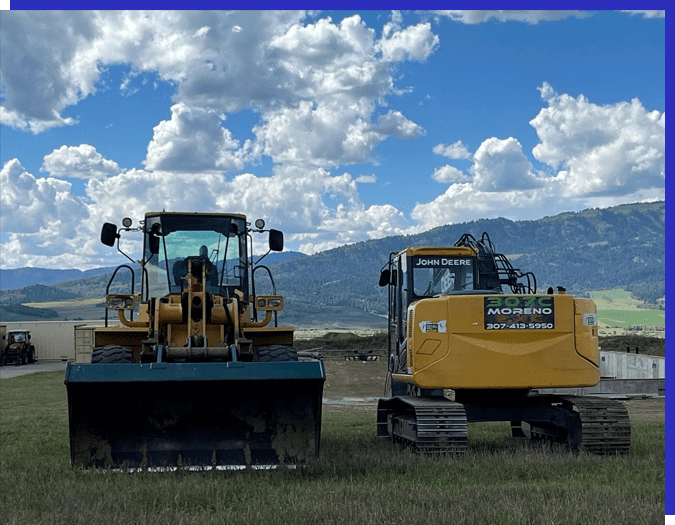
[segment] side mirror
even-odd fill
[[[117,231],[117,225],[110,223],[104,223],[103,227],[102,227],[100,239],[103,244],[111,247],[115,245],[115,241],[119,238]]]
[[[160,243],[159,237],[153,234],[150,234],[148,238],[148,245],[150,252],[150,253],[154,255],[159,253]]]
[[[284,243],[283,232],[274,229],[270,229],[269,234],[269,247],[271,251],[275,251],[279,252],[283,251]]]
[[[381,272],[379,283],[379,286],[382,287],[389,285],[397,285],[397,271],[395,270],[386,269]]]

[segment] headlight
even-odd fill
[[[267,311],[277,311],[283,309],[283,298],[280,296],[258,296],[255,303],[258,310]]]
[[[108,309],[121,310],[131,310],[135,308],[136,304],[136,298],[134,295],[118,294],[109,294],[106,299],[106,306]]]

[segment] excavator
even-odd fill
[[[593,386],[600,381],[597,315],[596,306],[591,299],[573,297],[562,287],[537,294],[535,274],[514,268],[506,256],[498,252],[485,231],[479,240],[466,233],[452,247],[410,247],[391,254],[380,275],[380,286],[388,288],[388,368],[384,396],[377,401],[377,437],[403,443],[422,452],[464,455],[467,449],[468,422],[487,421],[510,421],[512,436],[559,443],[572,449],[603,455],[624,455],[629,452],[631,431],[627,410],[620,401],[597,397],[540,393],[542,389],[560,389]]]
[[[114,223],[104,223],[100,239],[106,246],[114,246],[134,264],[123,264],[113,272],[107,287],[105,326],[95,329],[91,363],[68,363],[65,374],[67,392],[71,462],[74,467],[112,469],[161,468],[231,468],[303,464],[319,455],[323,385],[326,377],[323,360],[301,357],[293,346],[294,328],[277,325],[277,313],[284,308],[283,296],[277,294],[271,271],[259,262],[272,251],[283,251],[283,232],[265,228],[262,218],[251,225],[243,214],[148,212],[137,227],[126,217],[120,230]],[[122,234],[140,232],[143,237],[143,258],[137,264],[119,247]],[[269,232],[268,252],[254,260],[252,234]],[[255,275],[265,271],[272,285],[272,295],[255,294]],[[141,274],[141,293],[135,293],[135,273]],[[117,311],[117,326],[108,320],[108,311]],[[111,287],[117,291],[128,283],[129,293],[110,293]],[[117,277],[120,270],[130,274],[126,280]]]

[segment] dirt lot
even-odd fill
[[[327,408],[335,406],[375,407],[377,399],[383,395],[386,372],[386,361],[382,359],[372,362],[349,361],[332,358],[325,360],[327,378],[324,388],[324,396],[327,400]],[[665,398],[648,398],[621,400],[626,406],[631,420],[636,421],[665,421]]]
[[[381,333],[366,337],[362,337],[349,333],[338,333],[330,332],[318,338],[296,340],[295,345],[299,350],[312,350],[325,353],[325,360],[327,379],[324,388],[324,410],[343,410],[348,407],[358,409],[375,410],[377,399],[383,395],[386,372],[386,349],[387,341],[386,334]],[[635,421],[665,421],[665,398],[645,398],[639,399],[622,400],[628,409],[630,418]],[[26,373],[66,369],[63,361],[53,363],[40,363],[18,367],[0,367],[0,378],[7,378]],[[337,354],[356,350],[382,356],[376,361],[348,361],[343,357],[329,356],[328,354]]]
[[[341,357],[325,357],[327,379],[324,387],[325,407],[328,411],[351,406],[356,408],[373,409],[377,403],[377,399],[383,395],[386,372],[386,334],[380,334],[370,337],[363,337],[342,333],[329,333],[322,337],[298,341],[294,344],[298,349],[322,351],[328,353],[343,350],[357,350],[366,351],[371,350],[375,354],[381,354],[380,360],[372,361],[348,361]],[[665,398],[622,399],[627,408],[632,421],[665,421]]]
[[[635,399],[623,401],[627,408],[629,414],[629,418],[633,421],[665,421],[665,397],[663,398],[653,398]]]

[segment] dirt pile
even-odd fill
[[[319,351],[323,350],[356,351],[364,353],[374,353],[382,355],[386,355],[388,342],[386,333],[382,332],[367,336],[360,336],[353,333],[346,332],[329,332],[324,335],[319,337],[303,340],[298,338],[294,342],[294,346],[299,350],[307,351],[310,350],[315,350]]]
[[[654,356],[665,357],[665,339],[633,335],[625,335],[627,336],[607,337],[600,337],[599,344],[602,350],[624,352],[637,353]]]

